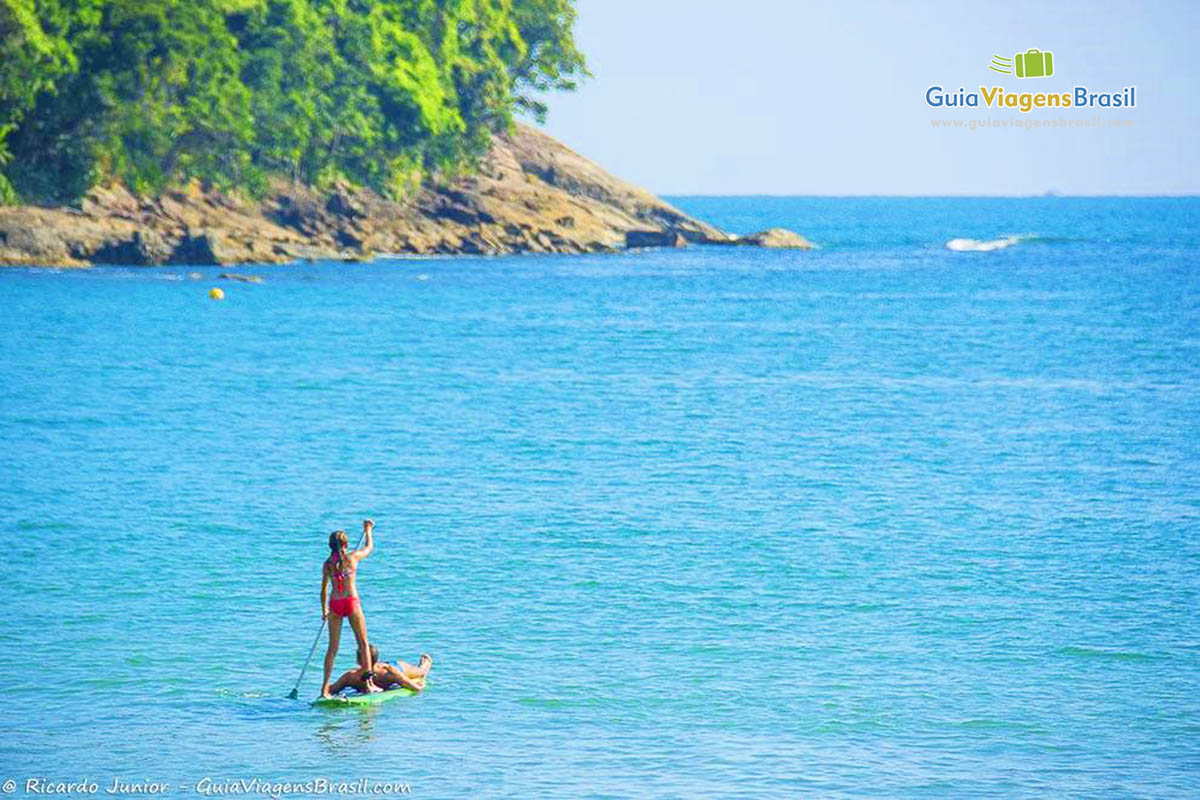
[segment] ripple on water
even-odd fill
[[[1060,647],[1056,652],[1060,655],[1080,659],[1092,659],[1125,662],[1151,662],[1168,658],[1167,654],[1155,654],[1138,652],[1076,646]]]

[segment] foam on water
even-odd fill
[[[959,252],[987,252],[1004,249],[1031,239],[1033,235],[1014,235],[988,240],[981,240],[966,238],[954,238],[946,242],[945,247],[949,250]]]

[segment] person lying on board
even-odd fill
[[[370,683],[382,689],[406,688],[418,693],[425,688],[425,678],[432,666],[432,658],[426,653],[421,654],[418,665],[414,666],[404,661],[386,662],[379,660],[377,648],[371,644],[371,662],[373,666]],[[370,691],[364,667],[360,666],[343,674],[330,688],[330,694],[336,694],[347,688],[353,688],[362,693]]]

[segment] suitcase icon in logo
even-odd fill
[[[1048,77],[1053,74],[1053,62],[1052,53],[1048,51],[1044,52],[1037,49],[1030,49],[1024,53],[1015,54],[1015,73],[1018,78]]]

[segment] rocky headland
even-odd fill
[[[800,235],[780,228],[738,237],[691,217],[644,190],[615,177],[551,137],[528,126],[518,125],[512,135],[497,137],[476,173],[447,182],[425,185],[404,202],[393,202],[373,192],[343,187],[321,194],[303,186],[278,181],[259,202],[195,188],[139,199],[118,185],[92,189],[76,207],[0,207],[0,265],[54,266],[278,263],[309,259],[362,260],[386,254],[473,254],[609,252],[630,247],[680,247],[688,244],[737,245],[807,249],[812,245]]]

